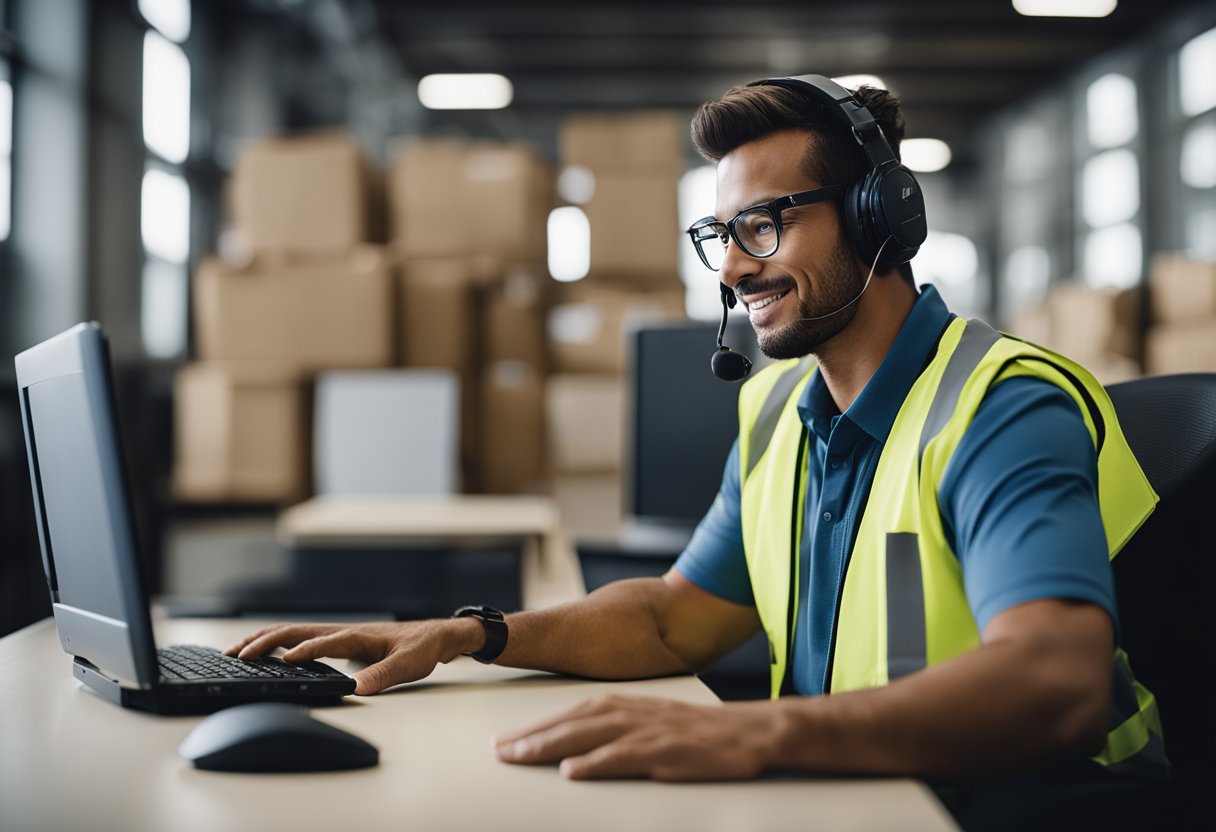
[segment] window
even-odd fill
[[[1192,188],[1203,189],[1216,187],[1216,119],[1210,119],[1205,122],[1198,122],[1190,126],[1183,135],[1180,159],[1180,175],[1184,184]]]
[[[171,263],[186,264],[189,252],[189,190],[183,177],[152,167],[145,173],[141,195],[141,235],[146,254]]]
[[[1139,282],[1143,265],[1143,250],[1140,229],[1134,223],[1122,223],[1090,232],[1084,240],[1084,259],[1086,266],[1086,279],[1089,284],[1100,287],[1130,288]]]
[[[12,86],[6,78],[0,78],[0,240],[8,239],[11,228],[11,187],[12,111]]]
[[[961,234],[931,230],[912,263],[917,281],[929,280],[935,284],[949,307],[959,314],[966,316],[982,313],[988,301],[987,285],[979,280],[979,260],[977,248],[971,239]]]
[[[169,163],[180,163],[186,160],[189,150],[190,128],[190,65],[181,47],[152,31],[145,33],[144,48],[143,93],[143,132],[146,146]]]
[[[1088,136],[1091,146],[1098,148],[1109,148],[1121,146],[1132,140],[1138,132],[1137,97],[1135,84],[1129,77],[1115,73],[1108,73],[1089,85],[1086,97],[1086,112]]]
[[[1092,157],[1085,162],[1082,169],[1081,194],[1082,215],[1090,227],[1102,227],[1134,218],[1140,208],[1139,179],[1139,167],[1135,156],[1129,149],[1108,151]]]
[[[1216,240],[1212,230],[1216,221],[1216,29],[1211,29],[1191,39],[1180,48],[1177,56],[1178,86],[1176,134],[1180,139],[1178,173],[1179,197],[1176,201],[1181,214],[1181,221],[1176,223],[1181,237],[1170,242],[1193,256],[1216,260]]]
[[[189,36],[191,28],[191,0],[138,0],[139,12],[148,23],[166,37],[175,42],[181,43]]]
[[[1008,298],[1015,309],[1040,302],[1046,297],[1051,274],[1051,265],[1049,252],[1041,245],[1026,245],[1018,248],[1011,252],[1007,260],[1006,271],[1008,278]]]
[[[1183,115],[1192,116],[1197,115],[1216,107],[1216,29],[1212,29],[1192,39],[1181,48],[1179,54],[1179,89]]]
[[[1051,282],[1074,272],[1078,250],[1073,223],[1066,221],[1072,213],[1073,196],[1069,172],[1074,162],[1070,143],[1059,140],[1073,130],[1077,115],[1068,96],[1058,94],[1039,101],[1010,121],[1003,133],[999,162],[1003,187],[999,191],[999,221],[995,252],[997,307],[1002,319],[1008,324],[1023,307],[1042,301]]]
[[[687,235],[682,234],[678,250],[678,261],[681,278],[687,289],[687,309],[689,316],[695,319],[712,320],[720,317],[722,312],[717,275],[706,268],[697,255]],[[711,165],[701,165],[686,172],[681,178],[678,185],[678,214],[681,229],[686,229],[697,220],[714,213],[716,197],[716,167]],[[740,303],[734,312],[741,315],[745,313]]]
[[[1085,134],[1090,152],[1081,161],[1079,189],[1080,216],[1082,220],[1080,250],[1083,278],[1092,286],[1132,287],[1140,281],[1144,258],[1141,226],[1140,162],[1137,154],[1139,133],[1136,84],[1128,75],[1112,72],[1099,77],[1088,85],[1085,92]]]
[[[190,188],[182,166],[190,155],[191,66],[182,44],[191,32],[191,5],[189,0],[138,0],[138,9],[150,27],[144,34],[142,128],[148,159],[141,191],[141,236],[145,253],[141,287],[141,334],[145,350],[153,357],[171,359],[182,355],[186,348],[189,280],[188,269],[190,250]]]

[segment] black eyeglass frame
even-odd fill
[[[803,206],[832,199],[843,195],[849,186],[836,184],[783,196],[769,202],[747,208],[728,221],[722,221],[712,216],[702,218],[694,223],[686,230],[703,264],[713,272],[720,271],[712,266],[702,248],[702,243],[706,240],[721,237],[721,228],[725,228],[729,236],[742,251],[755,258],[769,258],[779,250],[782,230],[781,213],[786,209]],[[754,253],[739,239],[734,226],[744,216],[758,211],[765,212],[772,219],[776,233],[776,241],[771,251],[763,254]],[[697,236],[708,229],[716,229],[712,235]]]

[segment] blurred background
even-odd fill
[[[672,556],[713,497],[734,430],[733,389],[708,375],[719,295],[680,229],[713,211],[714,176],[687,139],[693,109],[738,82],[811,71],[901,94],[907,126],[904,159],[924,183],[931,235],[912,266],[960,315],[979,316],[1087,364],[1105,384],[1150,374],[1216,369],[1216,3],[1175,0],[824,0],[796,3],[649,0],[581,3],[355,0],[0,0],[0,636],[48,614],[11,356],[81,320],[98,320],[108,333],[144,571],[153,591],[193,612],[232,597],[234,586],[272,586],[294,567],[276,523],[280,510],[316,495],[451,494],[547,495],[569,541],[623,550],[631,529],[649,525],[672,533],[654,548]],[[753,349],[744,318],[730,329],[739,350]]]

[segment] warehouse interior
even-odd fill
[[[1111,0],[1106,17],[1028,16],[1007,0],[865,0],[804,3],[659,0],[587,3],[349,0],[0,0],[0,402],[0,637],[50,615],[12,356],[82,321],[98,321],[108,339],[129,491],[145,583],[168,615],[428,617],[473,600],[519,609],[566,599],[616,577],[665,572],[714,498],[736,432],[735,387],[709,373],[723,301],[683,230],[714,210],[714,166],[696,155],[687,127],[697,106],[748,80],[810,72],[899,94],[906,124],[904,160],[924,188],[929,236],[912,264],[917,284],[933,283],[956,315],[975,317],[1083,363],[1103,385],[1174,373],[1216,372],[1216,5],[1204,0]],[[375,502],[400,496],[499,498],[509,532],[433,531],[376,534],[381,514],[346,539],[312,511],[325,498]],[[714,682],[724,697],[767,696],[762,640]],[[725,341],[763,364],[743,308],[732,311]],[[477,74],[489,103],[442,83]],[[520,544],[530,511],[543,534]]]

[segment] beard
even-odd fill
[[[757,329],[757,340],[760,350],[768,357],[778,360],[803,357],[813,352],[848,326],[855,317],[858,305],[852,302],[862,291],[866,281],[857,269],[857,262],[850,248],[842,239],[838,239],[836,247],[824,268],[817,286],[812,286],[813,298],[799,298],[798,310],[799,320],[794,320],[763,331]],[[827,316],[817,320],[807,320],[820,316]]]

